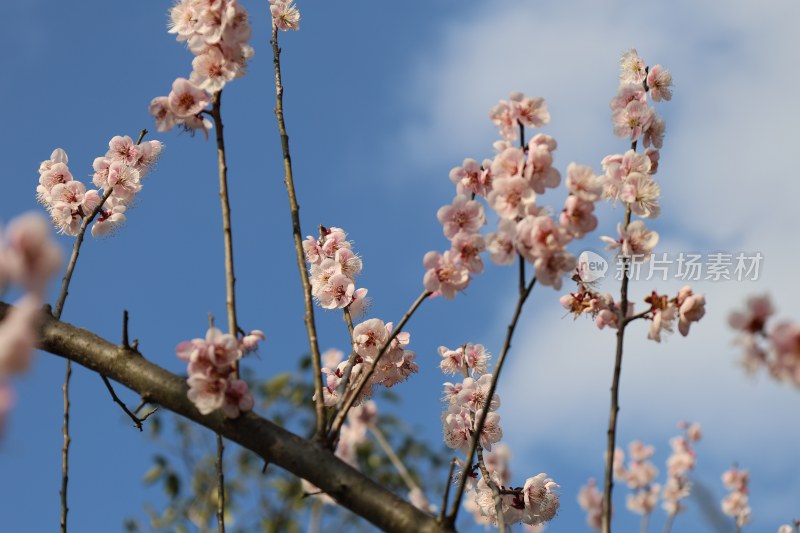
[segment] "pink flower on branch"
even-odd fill
[[[424,276],[423,282],[425,289],[434,293],[440,294],[447,299],[454,299],[457,293],[467,288],[469,284],[470,280],[469,272],[466,267],[457,262],[451,252],[447,251],[443,254],[434,251],[430,251],[424,256],[423,263],[427,270]]]

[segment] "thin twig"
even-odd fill
[[[506,529],[502,509],[502,498],[499,486],[492,480],[484,461],[482,446],[478,445],[477,450],[478,463],[483,477],[487,485],[492,491],[494,499],[497,524],[499,533],[505,533]]]
[[[623,275],[621,284],[620,301],[614,371],[612,380],[611,393],[611,401],[607,434],[607,448],[605,462],[605,473],[602,509],[602,533],[611,533],[612,494],[613,490],[613,465],[616,440],[617,419],[619,408],[619,386],[623,353],[623,345],[625,330],[627,324],[628,292],[630,265],[630,259],[623,258]],[[631,218],[631,209],[628,204],[625,211],[624,229],[627,229]]]
[[[416,490],[422,492],[419,486],[413,479],[400,458],[396,453],[389,442],[376,424],[371,424],[369,429],[387,456],[410,491]]]
[[[402,330],[405,325],[424,301],[432,294],[430,291],[424,290],[414,302],[406,313],[395,327],[386,342],[385,342],[370,366],[359,379],[358,385],[350,392],[343,405],[342,409],[338,411],[332,424],[330,433],[328,437],[328,444],[331,445],[337,440],[340,430],[346,418],[348,412],[358,398],[365,387],[376,370],[378,364],[383,356],[388,350],[392,342]]]
[[[536,282],[535,275],[526,287],[521,287],[518,301],[511,321],[508,327],[507,332],[501,352],[496,364],[489,390],[481,415],[476,422],[470,445],[469,451],[466,456],[464,471],[458,486],[449,515],[447,525],[454,527],[467,481],[467,472],[471,469],[472,459],[476,452],[479,442],[480,435],[483,430],[486,418],[490,410],[490,405],[497,387],[500,372],[510,347],[514,332],[523,307]],[[524,263],[520,262],[520,269],[524,269]]]
[[[217,455],[216,460],[218,488],[217,511],[218,533],[225,533],[224,508],[225,510],[224,479],[223,459],[224,445],[221,434],[217,433]]]
[[[284,161],[285,183],[289,200],[296,256],[304,297],[305,311],[304,318],[309,344],[314,375],[315,405],[316,418],[315,431],[315,441],[324,441],[327,426],[326,413],[323,396],[323,386],[321,368],[321,356],[319,348],[315,324],[313,303],[304,250],[302,246],[302,236],[298,204],[294,185],[288,133],[285,125],[283,107],[283,89],[280,62],[280,49],[278,45],[278,31],[277,27],[273,21],[271,44],[272,44],[276,91],[276,102],[275,113],[278,125]]]
[[[673,523],[675,519],[676,513],[670,513],[665,524],[663,531],[663,533],[670,533]]]
[[[649,524],[649,519],[650,513],[644,513],[642,516],[640,524],[640,533],[647,533]]]
[[[67,528],[68,502],[67,498],[69,471],[69,466],[68,457],[71,438],[69,432],[69,413],[70,409],[69,392],[69,385],[71,374],[71,361],[67,360],[66,365],[65,378],[62,386],[63,400],[63,421],[62,432],[63,436],[62,457],[62,474],[60,495],[61,501],[61,533],[67,533]]]
[[[336,411],[340,410],[344,401],[352,372],[358,358],[358,354],[353,349],[342,373],[342,377],[337,387],[336,393],[337,393]],[[344,318],[348,328],[350,341],[351,346],[354,342],[353,338],[354,328],[351,315],[348,306],[343,309]],[[331,423],[334,421],[331,418]]]
[[[219,194],[221,203],[224,243],[226,287],[226,305],[228,321],[228,333],[237,337],[238,327],[236,307],[234,264],[230,202],[228,190],[226,155],[223,131],[224,127],[221,115],[221,102],[222,90],[212,95],[212,109],[211,113],[213,118],[216,132],[219,180]],[[238,361],[234,365],[235,377],[238,378]]]
[[[323,502],[319,499],[315,499],[314,503],[312,504],[311,515],[309,525],[308,533],[321,533],[321,522],[323,506]]]
[[[442,500],[441,510],[438,516],[438,521],[440,522],[444,521],[445,516],[448,504],[450,490],[453,483],[453,477],[456,465],[457,465],[457,459],[454,457],[450,462],[447,480]]]
[[[143,431],[143,421],[156,411],[157,411],[157,408],[150,412],[142,418],[140,418],[130,410],[128,408],[125,403],[120,400],[112,386],[108,378],[105,375],[101,374],[100,375],[110,394],[114,402],[118,404],[125,413],[130,417],[134,424],[134,425],[140,432]]]
[[[60,495],[61,501],[61,533],[67,533],[67,523],[68,507],[67,502],[69,459],[69,449],[71,442],[69,431],[69,411],[70,407],[69,396],[69,382],[71,375],[71,362],[67,359],[65,367],[65,378],[62,386],[63,406],[63,421],[62,430],[63,434],[62,457],[62,475]],[[75,241],[67,269],[63,278],[61,288],[53,314],[54,318],[60,319],[67,298],[69,286],[72,278],[86,230],[88,226],[101,210],[105,202],[114,190],[111,186],[104,194],[98,204],[88,216],[84,217]]]

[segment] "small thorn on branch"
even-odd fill
[[[126,349],[130,349],[129,336],[128,328],[129,316],[128,310],[123,310],[123,319],[122,342],[122,347]]]

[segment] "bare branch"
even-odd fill
[[[284,180],[290,205],[293,233],[297,262],[303,290],[305,309],[304,320],[307,332],[314,375],[316,425],[315,438],[321,442],[325,440],[327,424],[322,388],[321,357],[316,332],[313,303],[304,250],[301,243],[303,239],[299,215],[299,207],[295,191],[289,141],[284,119],[283,106],[283,89],[280,62],[280,49],[278,45],[278,30],[273,21],[271,44],[272,42],[276,92],[276,103],[275,112],[283,151],[285,178]]]
[[[424,513],[340,460],[318,442],[306,440],[251,412],[229,420],[220,411],[203,416],[187,398],[188,388],[184,379],[163,369],[136,353],[124,352],[116,345],[84,329],[44,316],[41,325],[39,347],[46,351],[69,359],[91,370],[103,374],[140,394],[142,398],[187,418],[254,452],[262,458],[310,482],[332,497],[340,504],[384,530],[400,533],[410,531],[425,533],[455,531],[452,527],[438,524],[436,519]],[[0,301],[0,321],[6,314],[11,306]]]

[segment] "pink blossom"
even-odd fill
[[[518,122],[510,104],[506,100],[501,100],[498,104],[491,109],[489,115],[491,120],[500,130],[500,134],[507,140],[514,141],[518,136]]]
[[[491,167],[492,176],[494,180],[505,178],[521,177],[525,166],[525,153],[521,148],[515,147],[508,147],[499,153],[492,162]]]
[[[516,246],[519,252],[528,262],[534,263],[538,258],[551,255],[564,250],[565,246],[571,241],[572,237],[565,229],[559,226],[548,216],[532,216],[528,215],[517,224]]]
[[[162,132],[171,130],[178,122],[179,119],[173,113],[169,104],[169,98],[166,96],[160,96],[153,99],[148,108],[148,112],[155,118],[157,131]]]
[[[514,242],[516,235],[517,224],[514,220],[506,219],[500,219],[498,222],[498,228],[497,232],[488,234],[486,238],[486,246],[490,254],[490,258],[495,264],[502,265],[508,265],[513,263],[517,255]]]
[[[645,154],[650,161],[650,174],[653,175],[657,173],[660,156],[659,150],[653,147],[650,147],[645,150]]]
[[[541,473],[533,477],[527,479],[523,488],[523,492],[525,507],[523,522],[530,525],[538,525],[551,520],[555,517],[560,506],[559,497],[555,490],[560,487],[550,478],[545,473]]]
[[[535,260],[534,265],[537,280],[544,286],[552,286],[555,290],[560,290],[564,274],[573,271],[577,265],[577,260],[573,254],[562,251],[555,252],[546,254],[539,257]]]
[[[631,49],[621,56],[620,63],[620,81],[623,83],[630,83],[641,84],[645,79],[647,75],[646,66],[642,58],[638,54],[636,49]]]
[[[371,304],[371,299],[367,297],[368,289],[364,288],[358,288],[353,293],[352,300],[348,307],[351,317],[356,318],[364,314]]]
[[[519,92],[512,92],[510,96],[510,104],[513,114],[523,126],[540,128],[550,122],[550,116],[546,104],[543,98],[539,97],[528,97]]]
[[[474,376],[479,376],[486,372],[488,362],[491,356],[483,345],[479,344],[466,344],[463,357],[466,365],[472,372]]]
[[[460,167],[456,167],[451,170],[449,175],[450,179],[457,187],[457,194],[462,195],[467,195],[474,194],[482,196],[486,196],[492,187],[492,175],[488,169],[481,166],[476,160],[468,158],[464,160]]]
[[[731,327],[738,330],[751,333],[757,333],[763,331],[765,324],[769,317],[774,314],[774,308],[767,294],[749,297],[746,303],[747,308],[744,312],[738,311],[731,313],[728,320]]]
[[[343,351],[333,348],[327,350],[321,354],[322,363],[324,367],[331,368],[336,367],[342,360],[344,356]]]
[[[207,355],[210,361],[218,368],[223,368],[232,364],[241,357],[241,353],[239,349],[239,344],[236,338],[231,334],[225,334],[217,328],[213,327],[208,329],[205,339],[207,350]]]
[[[466,196],[458,195],[454,199],[452,204],[440,208],[437,213],[437,217],[439,221],[443,226],[444,235],[451,240],[460,230],[467,233],[477,233],[485,222],[485,217],[482,204],[474,200],[469,200]]]
[[[632,141],[636,141],[651,125],[655,116],[654,110],[645,104],[636,99],[628,104],[625,108],[614,112],[612,116],[612,120],[614,124],[614,134],[622,138],[628,138]]]
[[[172,112],[176,117],[184,119],[197,115],[209,105],[210,101],[208,94],[185,78],[177,78],[172,86],[172,90],[168,97],[168,103]]]
[[[382,320],[374,318],[360,323],[354,327],[353,334],[353,350],[363,357],[375,358],[379,352],[386,342],[389,336],[386,326]]]
[[[597,485],[595,479],[589,479],[586,485],[582,486],[578,494],[578,502],[581,507],[587,514],[587,524],[593,529],[598,530],[601,528],[602,518],[602,508],[603,494],[597,489]]]
[[[341,248],[351,248],[352,246],[350,242],[346,240],[347,236],[346,232],[342,229],[337,227],[332,227],[327,230],[322,243],[321,248],[324,254],[329,257],[334,257],[337,251]]]
[[[321,262],[325,255],[318,243],[317,239],[312,236],[307,236],[302,244],[305,254],[306,261],[313,265],[321,263]]]
[[[442,419],[445,444],[452,449],[462,449],[468,446],[471,433],[471,421],[470,423],[468,412],[463,409],[451,409],[442,414]]]
[[[250,393],[246,382],[238,379],[232,379],[228,381],[224,396],[223,412],[227,418],[237,418],[242,413],[252,410],[254,403],[253,397]]]
[[[626,503],[627,509],[636,514],[645,515],[652,513],[655,509],[658,501],[661,490],[661,485],[657,484],[651,484],[627,496]]]
[[[570,163],[567,168],[566,188],[570,192],[581,200],[588,202],[593,202],[597,201],[602,193],[602,183],[590,167],[574,163]]]
[[[37,188],[37,198],[40,203],[47,205],[51,203],[51,191],[57,184],[64,184],[73,180],[73,177],[66,164],[67,158],[66,153],[60,148],[53,151],[53,156],[58,157],[58,162],[53,159],[43,162],[40,166],[40,172],[39,185]]]
[[[669,101],[672,97],[672,91],[670,87],[672,86],[672,76],[670,72],[662,67],[659,63],[650,68],[647,77],[647,84],[650,89],[650,94],[653,100],[657,102],[662,100]]]
[[[552,167],[553,157],[552,152],[556,149],[557,145],[555,139],[548,135],[542,134],[536,134],[528,143],[527,163],[524,169],[524,176],[529,182],[534,191],[539,194],[543,194],[546,188],[554,188],[558,186],[561,180],[561,176],[557,169]]]
[[[648,230],[643,221],[637,220],[630,223],[626,229],[621,222],[618,225],[619,240],[615,240],[609,237],[601,237],[602,240],[608,243],[607,249],[620,249],[623,256],[645,261],[649,259],[655,246],[658,242],[659,238],[658,234],[654,231]]]
[[[476,380],[470,377],[466,377],[462,383],[462,387],[457,397],[456,402],[460,405],[469,409],[474,412],[481,410],[485,407],[486,401],[491,384],[492,378],[492,374],[485,374]],[[489,410],[493,411],[500,407],[500,399],[498,395],[494,394],[489,406]]]
[[[199,88],[211,93],[215,93],[221,90],[227,82],[232,80],[237,76],[238,66],[237,64],[228,60],[219,47],[212,46],[207,48],[200,54],[195,57],[192,62],[192,72],[189,80]]]
[[[490,206],[502,219],[514,220],[518,217],[524,216],[526,208],[526,206],[535,202],[535,194],[525,179],[520,176],[495,179],[492,190],[487,197],[487,201]]]
[[[225,379],[214,374],[208,375],[197,373],[190,375],[187,381],[189,385],[188,398],[195,406],[201,414],[206,415],[222,407],[225,403],[226,392],[228,381]]]
[[[320,306],[326,309],[344,308],[351,303],[355,289],[354,281],[345,274],[335,273],[328,279],[326,283],[314,291],[314,295],[317,299]]]
[[[656,218],[660,213],[660,207],[658,200],[661,192],[658,184],[649,175],[636,172],[632,172],[627,178],[620,191],[619,199],[631,206],[631,211],[638,216],[645,218]]]
[[[289,0],[270,0],[270,12],[275,26],[280,30],[284,31],[293,30],[295,31],[299,29],[300,14],[296,6]]]
[[[122,136],[116,135],[109,142],[109,149],[106,156],[112,162],[117,161],[126,165],[133,165],[139,160],[139,155],[138,146],[136,146],[130,136]]]
[[[31,357],[37,341],[37,330],[39,319],[39,311],[42,304],[39,296],[28,294],[8,310],[5,318],[0,324],[0,380],[10,375],[24,372],[28,369]]]
[[[646,104],[647,100],[647,95],[641,83],[626,83],[620,85],[617,92],[617,95],[611,100],[610,105],[612,111],[624,110],[629,103],[633,101],[639,101]]]
[[[659,150],[663,145],[663,138],[665,134],[666,127],[663,119],[654,114],[653,119],[648,128],[644,131],[643,144],[646,147],[653,147]]]
[[[434,251],[430,251],[423,257],[423,264],[427,270],[423,280],[425,289],[433,293],[439,293],[447,299],[451,299],[455,298],[456,293],[466,289],[469,284],[470,279],[468,270],[462,265],[455,260],[450,251],[440,254]]]
[[[462,264],[470,273],[479,274],[485,269],[480,255],[486,247],[485,241],[483,237],[476,233],[468,233],[462,230],[457,233],[452,239],[452,246],[451,250],[454,255],[454,260]]]
[[[97,218],[95,220],[91,232],[93,237],[106,236],[118,229],[126,220],[125,213],[127,208],[123,205],[115,205],[112,209],[105,211],[101,211]]]
[[[241,339],[240,344],[241,350],[243,355],[256,351],[258,347],[258,343],[266,340],[266,337],[263,331],[259,330],[252,330],[246,335]]]
[[[674,322],[677,315],[677,309],[674,305],[670,305],[664,309],[659,309],[655,311],[649,328],[648,339],[654,340],[660,343],[662,331],[669,333],[673,333]]]
[[[577,196],[569,195],[564,208],[559,219],[559,224],[577,238],[581,238],[586,234],[596,229],[598,222],[597,218],[593,214],[595,207],[593,202],[582,200]]]
[[[49,280],[58,270],[62,261],[62,255],[61,250],[51,237],[49,226],[39,214],[29,213],[20,216],[11,221],[6,232],[6,238],[8,245],[5,255],[5,262],[9,277],[31,292],[41,294]],[[2,276],[0,276],[0,286],[2,286]]]
[[[694,294],[690,287],[686,286],[681,289],[677,298],[677,304],[679,308],[679,320],[678,327],[680,334],[687,337],[691,323],[699,321],[705,315],[705,297],[701,294]]]
[[[485,449],[491,451],[492,445],[502,440],[503,432],[500,426],[500,417],[495,411],[491,411],[486,414],[484,425],[479,438],[480,445]],[[475,419],[478,420],[483,416],[483,409],[479,409],[475,414]]]
[[[206,140],[208,140],[208,132],[213,126],[212,122],[208,118],[200,116],[188,116],[180,119],[180,124],[184,131],[188,132],[192,136],[199,130],[202,132]]]

